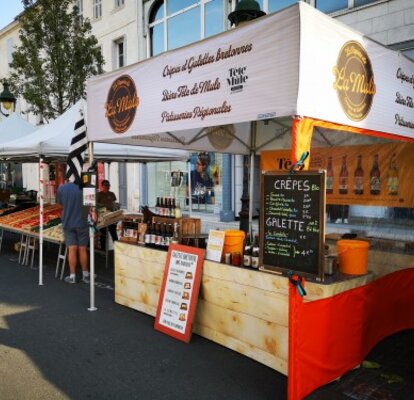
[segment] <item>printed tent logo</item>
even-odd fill
[[[351,121],[360,121],[366,118],[371,108],[376,89],[372,65],[367,53],[361,44],[355,41],[347,41],[341,49],[337,60],[337,64],[333,68],[333,72],[335,79],[333,86],[337,93],[342,109]]]
[[[120,134],[126,132],[134,121],[135,115],[139,104],[139,100],[135,84],[132,78],[128,75],[122,75],[113,82],[110,88],[105,106],[105,117],[107,118],[112,130],[116,133]]]

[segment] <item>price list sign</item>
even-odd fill
[[[155,323],[155,329],[156,329],[185,342],[189,342],[191,337],[192,323],[197,301],[201,277],[202,267],[204,259],[204,250],[187,246],[173,244],[170,245],[159,298]]]
[[[260,263],[264,269],[285,269],[323,277],[323,254],[325,203],[325,171],[314,172],[307,171],[305,172],[286,173],[280,172],[275,173],[271,172],[263,173],[261,177],[261,225],[260,248]]]

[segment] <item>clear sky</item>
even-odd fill
[[[0,0],[0,29],[3,28],[14,20],[14,19],[23,9],[22,1],[20,0]]]

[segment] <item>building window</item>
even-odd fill
[[[102,16],[102,0],[93,0],[93,18],[96,19],[101,18]]]
[[[7,38],[6,44],[7,48],[7,60],[9,64],[12,63],[13,59],[14,46],[14,42],[13,38]]]
[[[125,43],[124,39],[120,39],[114,42],[115,48],[115,58],[116,62],[115,63],[115,68],[121,68],[126,65],[125,64]]]
[[[125,0],[115,0],[115,8],[119,8],[125,5]]]
[[[354,0],[354,6],[356,7],[368,4],[373,3],[379,0]]]
[[[315,5],[317,9],[325,13],[330,13],[349,8],[348,7],[348,0],[316,0]]]
[[[180,47],[221,32],[224,30],[223,7],[223,0],[163,0],[156,3],[152,10],[149,23],[151,39],[151,55],[153,56],[168,50]]]
[[[75,4],[78,10],[79,15],[82,15],[83,13],[83,0],[77,0]]]

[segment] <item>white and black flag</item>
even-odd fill
[[[79,185],[81,184],[81,174],[84,161],[84,154],[87,149],[88,143],[86,133],[86,127],[85,122],[83,117],[78,121],[76,123],[74,129],[74,134],[72,138],[67,161],[66,179]]]

